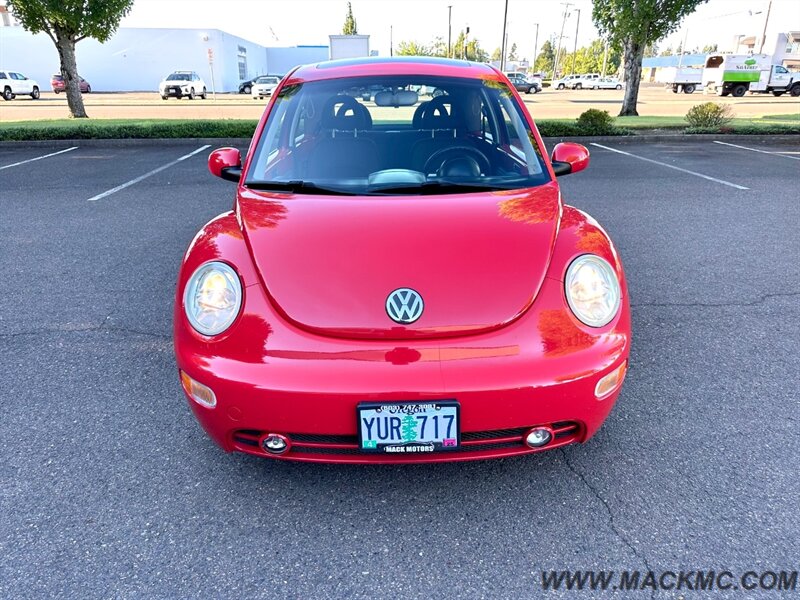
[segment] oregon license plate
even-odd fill
[[[361,403],[357,408],[359,439],[360,449],[365,452],[376,452],[396,454],[421,453],[456,450],[460,443],[459,422],[459,404],[453,400],[445,401],[419,402]]]

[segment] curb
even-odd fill
[[[546,137],[542,139],[548,146],[564,141],[586,144],[591,142],[602,143],[627,144],[625,143],[703,142],[717,140],[725,140],[733,142],[800,144],[800,134],[746,135],[738,134],[647,134],[643,135],[611,136],[576,136]],[[19,148],[34,147],[57,148],[76,146],[90,148],[121,148],[135,146],[183,146],[187,144],[207,144],[213,147],[231,146],[242,148],[250,147],[251,138],[125,138],[118,139],[37,140],[21,141],[0,141],[0,148]]]

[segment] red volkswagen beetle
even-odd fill
[[[370,463],[452,461],[512,456],[586,441],[597,431],[614,404],[626,372],[631,336],[628,296],[620,258],[604,230],[586,214],[563,203],[556,177],[585,169],[590,159],[585,147],[567,142],[555,146],[551,160],[518,94],[501,73],[487,65],[441,59],[384,58],[326,62],[297,69],[282,80],[260,122],[243,165],[235,148],[216,149],[208,158],[211,173],[237,183],[233,208],[205,225],[192,242],[180,267],[174,313],[174,343],[182,386],[199,423],[224,450],[293,460]]]

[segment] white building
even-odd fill
[[[216,91],[236,92],[240,82],[264,74],[282,75],[298,65],[327,60],[329,52],[327,46],[305,46],[281,48],[269,48],[215,29],[120,28],[105,44],[89,38],[77,43],[76,54],[79,74],[89,81],[94,91],[155,91],[163,77],[176,70],[195,71],[205,80],[210,90],[213,80]],[[38,81],[46,90],[52,75],[60,71],[59,57],[52,40],[44,33],[33,35],[11,21],[9,26],[0,26],[0,68],[18,71]]]
[[[784,33],[780,33],[773,39],[767,38],[763,47],[763,53],[770,54],[774,57],[774,63],[782,65],[791,70],[800,70],[800,31],[791,31]],[[731,50],[732,54],[760,53],[761,40],[760,36],[735,36]]]

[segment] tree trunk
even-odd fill
[[[85,110],[81,93],[75,54],[75,41],[73,37],[56,28],[56,46],[60,57],[61,73],[64,79],[65,85],[65,90],[69,108],[73,118],[89,118]]]
[[[624,44],[623,65],[624,80],[626,83],[624,97],[622,106],[619,116],[638,116],[637,105],[639,89],[641,78],[643,54],[644,54],[644,45],[630,38],[625,40]]]

